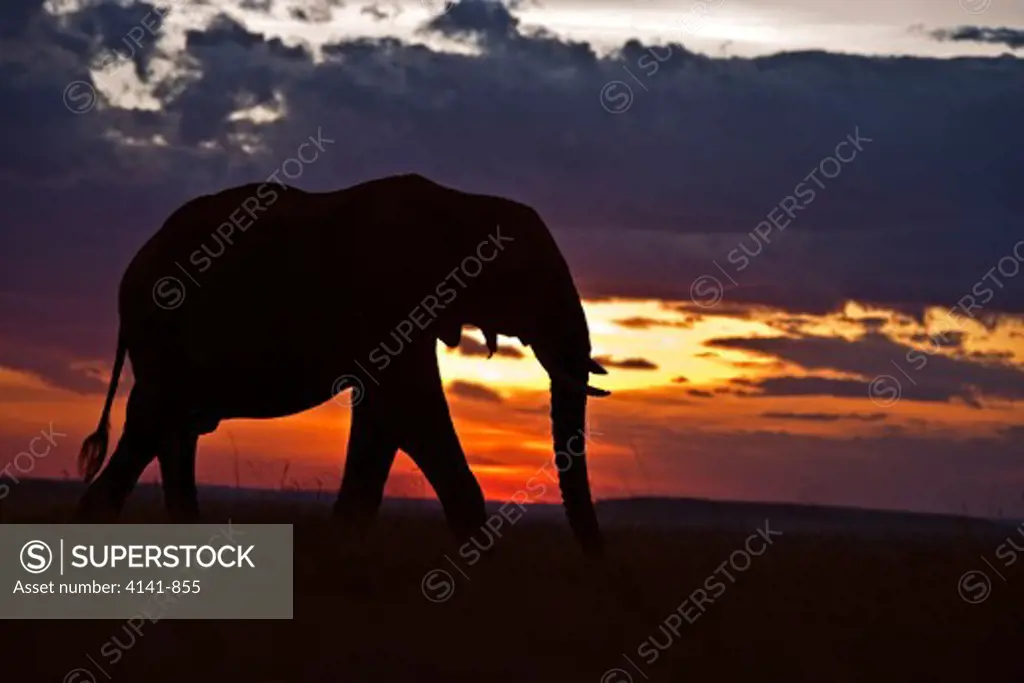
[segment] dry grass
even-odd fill
[[[878,541],[852,537],[784,534],[692,624],[684,623],[672,645],[648,666],[636,649],[649,636],[666,641],[659,627],[669,614],[744,541],[744,532],[610,528],[608,560],[594,565],[580,556],[561,524],[518,523],[476,566],[460,558],[441,521],[391,514],[382,518],[364,547],[343,548],[324,508],[283,505],[206,505],[207,521],[295,522],[295,618],[291,621],[161,621],[143,626],[143,635],[108,671],[113,681],[173,682],[192,681],[298,682],[345,681],[599,682],[612,667],[629,671],[637,683],[645,680],[623,658],[625,652],[652,681],[806,681],[811,682],[944,681],[998,683],[1024,680],[1020,610],[1024,602],[1024,570],[1012,566],[984,604],[966,604],[957,593],[957,579],[995,549],[990,539]],[[122,645],[129,641],[121,622],[5,622],[0,639],[7,681],[59,681],[74,667],[93,668],[86,655],[105,663],[99,649],[116,635]],[[74,500],[27,503],[12,497],[8,521],[62,521]],[[447,602],[433,604],[420,593],[423,575],[433,568],[447,569],[455,578],[455,592]],[[128,510],[125,522],[164,521],[158,507],[137,502]],[[457,559],[468,580],[453,569],[444,554]],[[603,683],[624,683],[622,676]]]

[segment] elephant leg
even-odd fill
[[[178,523],[195,523],[199,521],[199,514],[195,470],[198,436],[183,430],[175,430],[162,440],[158,452],[158,458],[167,513],[172,521]]]
[[[395,423],[401,426],[400,446],[423,472],[442,504],[448,523],[460,541],[466,541],[485,524],[486,516],[483,493],[469,466],[452,422],[437,363],[435,352],[431,347],[429,356],[419,362],[413,360],[411,369],[407,367],[399,383],[404,391],[400,399],[393,402],[391,415]]]
[[[368,529],[379,509],[383,498],[385,484],[398,449],[397,441],[376,409],[375,400],[368,398],[354,406],[344,471],[338,497],[334,507],[334,514],[346,530],[360,536]]]
[[[158,412],[156,404],[148,400],[138,384],[130,393],[124,430],[115,450],[104,469],[88,488],[79,503],[74,518],[77,522],[92,523],[113,521],[117,517],[138,479],[155,456],[159,440],[157,426]]]

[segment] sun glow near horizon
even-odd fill
[[[957,400],[917,400],[912,396],[888,406],[871,401],[866,393],[829,395],[828,382],[866,382],[876,373],[897,374],[891,363],[898,363],[914,382],[925,384],[937,378],[898,355],[883,357],[859,370],[815,365],[814,356],[789,355],[762,343],[874,344],[900,351],[919,350],[929,362],[961,362],[979,355],[994,368],[1019,366],[1024,358],[1024,324],[1013,319],[987,326],[967,320],[947,347],[932,344],[928,337],[948,329],[949,313],[930,309],[920,321],[901,313],[848,302],[842,311],[825,315],[798,315],[754,307],[703,310],[688,302],[649,300],[586,300],[594,356],[604,362],[610,374],[590,378],[593,385],[612,390],[612,397],[590,401],[592,479],[598,495],[666,494],[700,495],[718,489],[711,474],[699,474],[705,460],[688,455],[682,460],[660,452],[661,434],[670,435],[682,455],[685,444],[751,433],[842,440],[896,434],[929,438],[940,432],[950,439],[993,438],[1011,422],[1024,423],[1024,412],[1012,401],[987,400],[997,413]],[[477,343],[451,350],[439,344],[438,357],[454,420],[467,456],[489,498],[503,498],[518,490],[551,460],[547,375],[530,350],[505,337],[498,339],[503,351],[489,359],[478,352],[484,339],[477,329],[465,329],[464,338]],[[275,420],[230,420],[201,440],[198,474],[205,483],[267,487],[336,488],[344,460],[352,395],[344,394],[310,411]],[[21,449],[26,438],[49,424],[65,435],[51,457],[37,462],[33,476],[70,476],[81,439],[94,429],[102,404],[102,392],[82,394],[53,386],[34,374],[0,367],[1,406],[5,417],[0,437],[9,449]],[[404,456],[397,459],[388,495],[420,497],[433,495],[412,462]],[[820,394],[768,391],[773,382],[824,381]],[[108,372],[105,361],[77,358],[68,367],[97,378]],[[112,444],[116,443],[130,381],[124,381],[114,408]],[[550,486],[544,500],[557,501],[557,487]],[[145,476],[151,480],[158,475],[154,465]],[[674,490],[672,480],[686,485]]]

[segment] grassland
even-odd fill
[[[343,544],[324,507],[274,500],[206,503],[205,521],[295,523],[295,615],[292,621],[177,621],[165,618],[143,624],[140,637],[117,621],[0,621],[4,678],[9,681],[270,682],[372,681],[640,683],[644,681],[936,682],[1018,683],[1024,679],[1024,568],[1009,566],[983,602],[969,603],[958,593],[958,580],[967,570],[984,567],[1001,539],[972,532],[883,538],[837,532],[782,531],[747,568],[722,581],[726,589],[683,620],[670,616],[757,530],[609,525],[607,558],[597,563],[581,556],[561,520],[524,520],[503,530],[502,536],[474,565],[461,555],[440,518],[396,511],[383,515],[364,544]],[[4,523],[65,521],[74,505],[74,496],[11,495],[4,503]],[[140,498],[126,510],[124,522],[164,522],[159,504]],[[121,656],[115,664],[99,653],[115,637]],[[450,579],[435,572],[427,599],[423,577],[435,570],[446,570]]]

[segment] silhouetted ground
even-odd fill
[[[115,665],[99,653],[115,636],[122,647],[132,640],[122,621],[0,622],[4,681],[92,681],[75,668],[87,669],[104,682],[90,657],[104,665],[110,680],[183,683],[189,681],[299,682],[344,681],[602,682],[757,681],[815,682],[941,681],[1024,682],[1024,558],[1004,570],[1005,582],[992,575],[981,557],[995,562],[995,550],[1014,528],[981,535],[969,525],[945,535],[906,534],[896,539],[849,533],[793,531],[769,521],[782,535],[742,573],[727,567],[735,582],[718,573],[726,588],[702,613],[685,607],[694,623],[672,618],[679,632],[669,646],[663,623],[755,531],[615,526],[607,529],[609,552],[604,563],[590,563],[578,553],[562,520],[530,521],[529,512],[474,566],[460,556],[443,523],[434,516],[392,512],[383,516],[362,549],[343,548],[323,505],[241,501],[205,503],[205,522],[295,522],[295,618],[291,621],[160,621],[148,624]],[[66,520],[76,500],[66,492],[49,498],[16,491],[3,504],[4,522],[56,522]],[[993,582],[991,594],[979,604],[967,603],[957,590],[960,576],[972,569],[988,570]],[[450,573],[455,589],[444,602],[430,602],[422,592],[423,576],[436,568]],[[163,522],[160,507],[139,497],[126,512],[125,522]],[[657,651],[650,643],[638,650],[652,635],[665,650]],[[435,573],[432,586],[448,580]],[[446,553],[469,578],[451,566]]]

